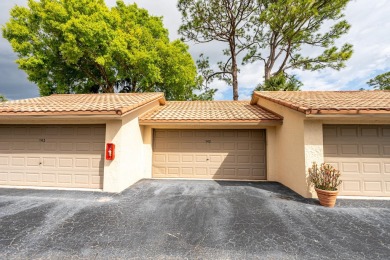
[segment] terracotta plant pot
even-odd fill
[[[315,188],[319,201],[322,206],[329,207],[334,207],[338,193],[338,190],[334,191],[323,190]]]

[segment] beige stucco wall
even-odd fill
[[[107,122],[106,129],[106,143],[114,143],[116,147],[116,158],[112,161],[105,161],[104,170],[104,176],[103,191],[110,192],[120,192],[141,179],[146,178],[150,178],[151,174],[151,151],[150,131],[147,131],[146,127],[139,125],[138,118],[141,115],[154,107],[159,105],[158,100],[137,110],[123,117],[121,121],[115,121]]]
[[[143,126],[143,155],[145,159],[144,164],[144,172],[143,177],[146,178],[152,178],[152,156],[153,151],[152,147],[153,141],[153,131],[152,127],[148,126]]]
[[[304,114],[260,97],[257,104],[270,110],[284,117],[283,124],[275,127],[275,135],[274,139],[269,141],[267,146],[273,146],[275,157],[268,157],[266,161],[270,164],[275,164],[274,169],[276,178],[275,180],[290,188],[299,194],[305,197],[311,197],[315,195],[310,191],[307,181],[307,168],[310,167],[313,161],[320,163],[323,161],[322,130],[322,122],[307,120]]]
[[[277,150],[274,144],[275,144],[276,140],[276,128],[275,126],[265,127],[266,131],[266,155],[267,177],[267,181],[278,181],[279,177],[277,168],[278,162],[278,157]]]

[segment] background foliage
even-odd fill
[[[28,75],[29,80],[37,84],[41,95],[49,95],[53,93],[82,93],[143,92],[161,91],[165,93],[167,99],[181,100],[203,98],[193,93],[201,91],[201,86],[197,85],[197,76],[195,63],[188,51],[188,46],[178,40],[170,42],[168,36],[168,32],[163,26],[161,18],[152,16],[144,9],[138,8],[135,4],[127,5],[122,1],[117,1],[116,7],[108,8],[103,0],[28,0],[28,7],[15,6],[11,11],[11,19],[3,28],[3,35],[11,44],[18,57],[17,63]]]
[[[376,89],[383,90],[390,90],[390,71],[379,75],[378,75],[372,79],[367,82],[368,85]]]

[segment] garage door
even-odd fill
[[[4,125],[0,127],[0,185],[56,187],[79,188],[102,188],[104,144],[105,138],[105,125],[49,125],[41,126],[37,125],[27,126],[18,126]]]
[[[206,179],[229,179],[252,180],[265,180],[266,178],[265,130],[154,130],[153,158],[153,178],[183,178]]]
[[[341,189],[341,195],[385,196],[390,196],[390,125],[324,125],[324,148],[325,162],[332,164],[342,172],[343,183]]]

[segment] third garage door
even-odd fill
[[[341,171],[343,182],[341,186],[340,195],[386,196],[390,196],[390,125],[324,125],[324,161],[333,165]]]
[[[183,178],[206,179],[225,179],[248,180],[266,180],[266,159],[265,130],[154,130],[153,158],[153,178]]]

